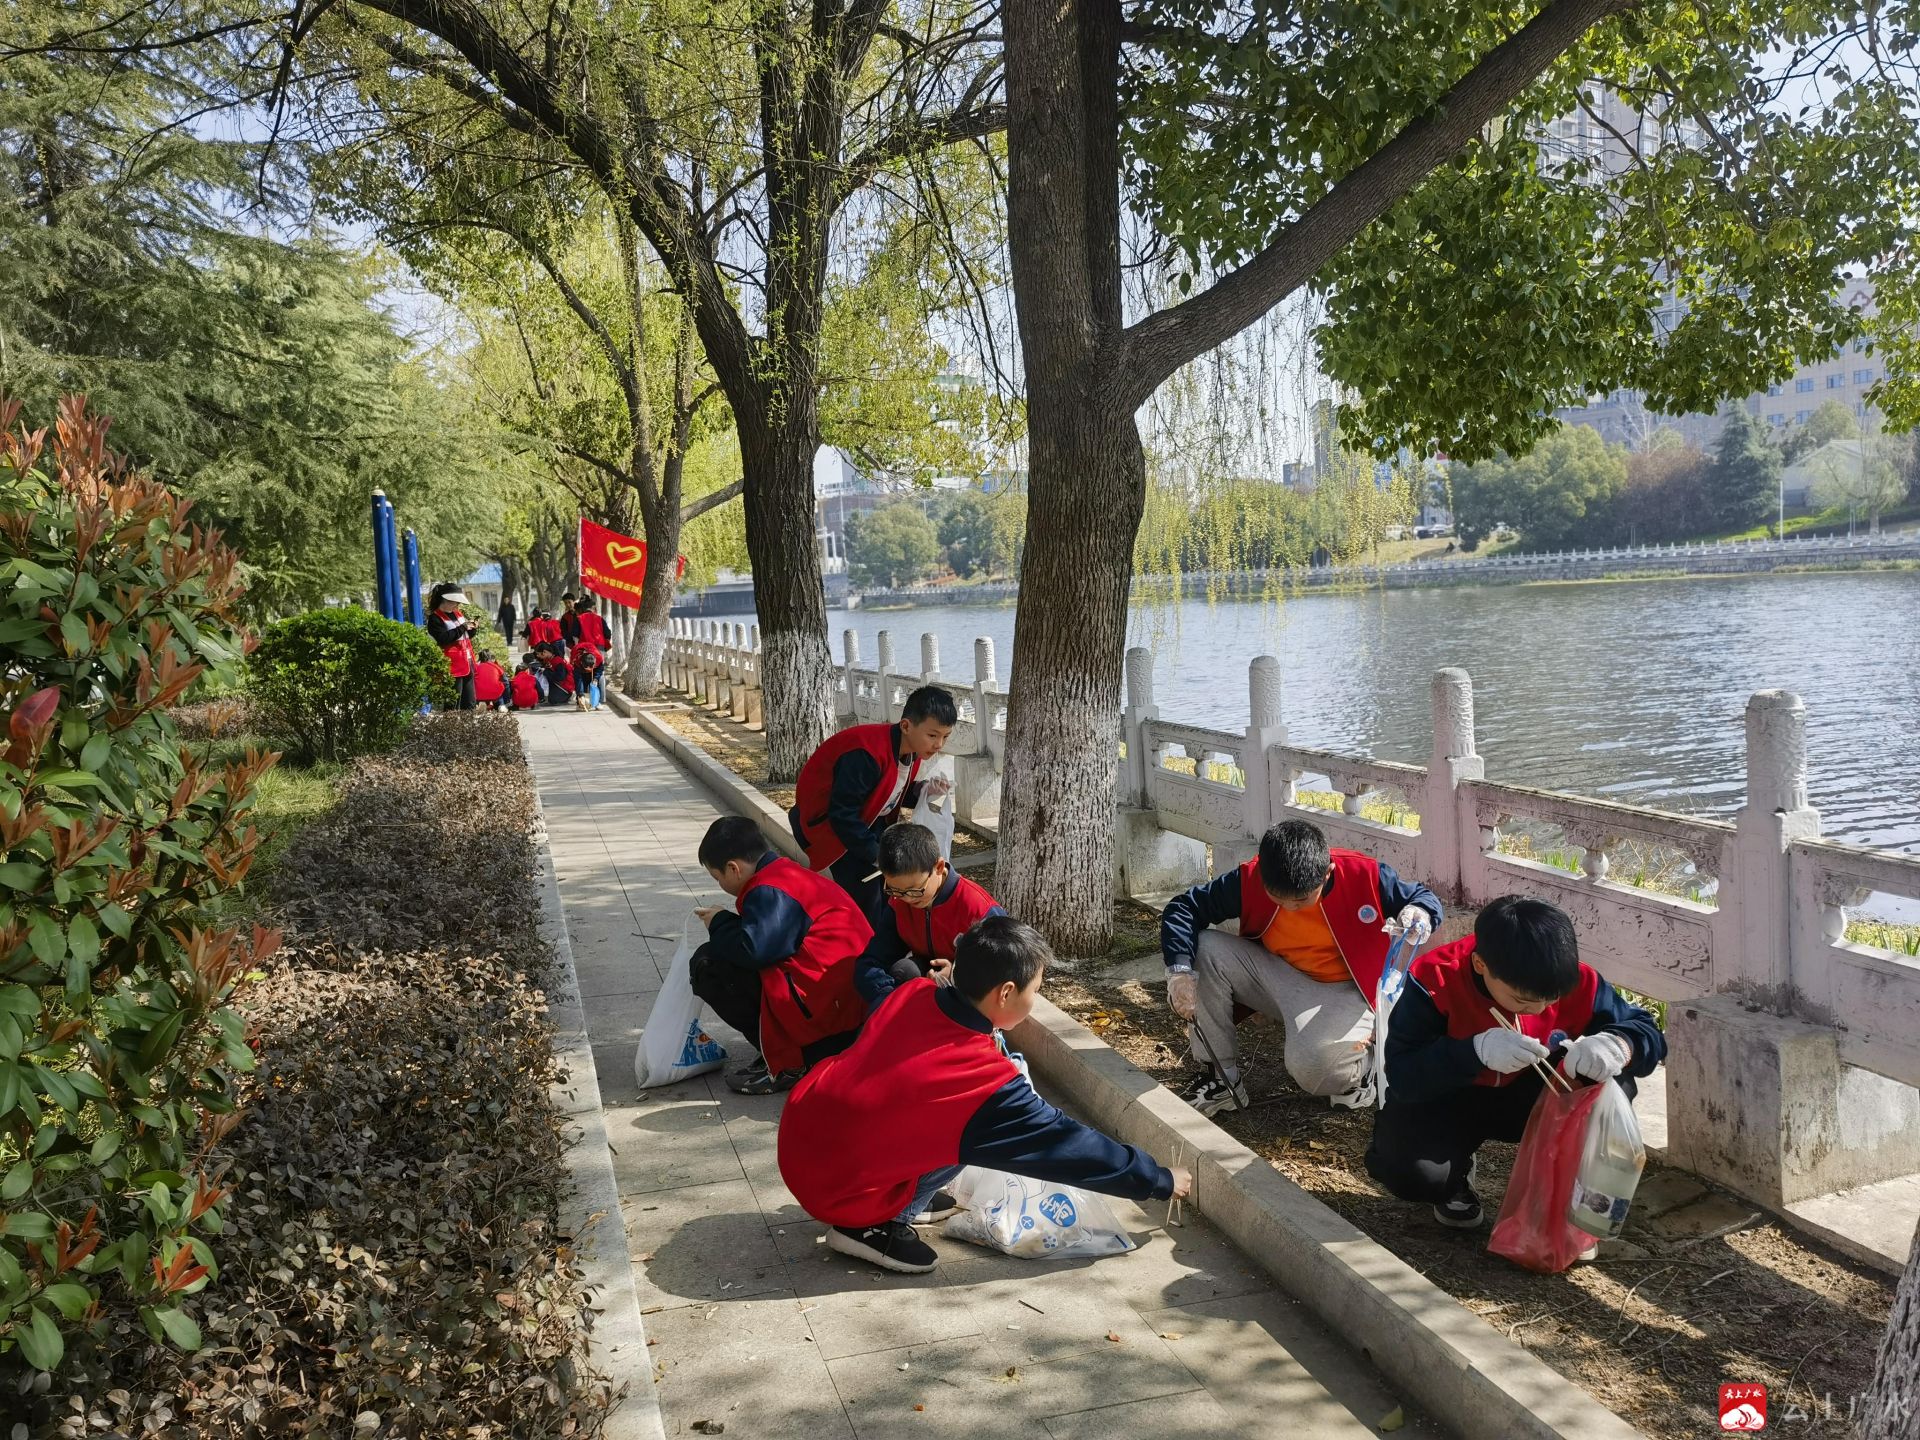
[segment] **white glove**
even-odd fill
[[[1622,1036],[1612,1033],[1597,1033],[1580,1037],[1569,1044],[1563,1056],[1562,1067],[1566,1073],[1577,1078],[1600,1082],[1616,1076],[1631,1063],[1633,1056],[1631,1044]]]
[[[1168,1003],[1173,1012],[1182,1019],[1192,1020],[1195,1014],[1197,999],[1197,975],[1190,971],[1171,973],[1168,979]]]
[[[1496,1028],[1480,1032],[1475,1038],[1474,1049],[1483,1066],[1497,1073],[1510,1074],[1523,1070],[1533,1063],[1545,1060],[1549,1053],[1548,1047],[1537,1039],[1505,1028]]]
[[[1399,914],[1397,919],[1407,943],[1416,949],[1426,944],[1433,934],[1432,917],[1426,908],[1417,904],[1408,904]]]

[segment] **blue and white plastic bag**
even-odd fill
[[[721,1068],[727,1057],[727,1051],[704,1030],[700,1013],[701,1003],[690,987],[690,958],[705,937],[705,929],[697,916],[689,916],[663,985],[648,1016],[634,1061],[636,1083],[643,1089],[667,1085]]]
[[[1105,1197],[1069,1186],[976,1167],[966,1167],[947,1187],[963,1208],[945,1223],[945,1233],[952,1238],[1028,1259],[1083,1258],[1122,1253],[1135,1248]]]

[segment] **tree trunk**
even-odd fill
[[[1920,1229],[1917,1229],[1912,1250],[1896,1295],[1871,1386],[1867,1393],[1858,1429],[1860,1440],[1916,1440],[1920,1435]]]
[[[815,529],[813,462],[819,445],[817,421],[807,406],[809,424],[791,424],[776,430],[741,422],[746,536],[762,643],[761,677],[770,780],[780,782],[793,779],[809,755],[832,733],[832,663],[826,636],[825,599]]]
[[[635,613],[632,641],[622,683],[626,694],[638,698],[650,698],[658,694],[668,635],[669,614],[674,598],[679,528],[675,522],[670,536],[655,536],[650,529],[641,603]]]

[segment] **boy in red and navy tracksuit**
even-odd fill
[[[1474,1154],[1488,1140],[1518,1141],[1544,1083],[1533,1064],[1558,1063],[1570,1078],[1599,1082],[1616,1077],[1631,1099],[1635,1078],[1648,1076],[1666,1057],[1666,1041],[1652,1013],[1629,1002],[1580,958],[1572,919],[1548,902],[1510,894],[1481,909],[1472,935],[1415,958],[1389,1022],[1386,1051],[1387,1094],[1365,1159],[1369,1173],[1400,1198],[1431,1203],[1439,1222],[1461,1229],[1477,1226],[1484,1212],[1471,1184]],[[1493,1018],[1494,1005],[1518,1027],[1518,1035]]]
[[[985,888],[959,874],[940,854],[936,836],[922,825],[907,823],[890,828],[880,840],[878,856],[886,900],[874,925],[874,936],[860,959],[855,981],[870,1010],[876,1007],[899,986],[927,975],[944,982],[949,976],[958,938],[987,916],[1005,913]]]
[[[908,982],[873,1016],[853,1046],[811,1070],[788,1098],[778,1129],[777,1152],[782,1179],[807,1213],[830,1226],[825,1242],[836,1251],[906,1274],[931,1271],[938,1257],[912,1229],[912,1219],[954,1209],[941,1187],[968,1163],[1139,1200],[1188,1194],[1192,1177],[1183,1169],[1168,1170],[1143,1152],[1081,1124],[1042,1100],[995,1039],[995,1029],[1009,1029],[1030,1014],[1051,954],[1038,933],[1003,913],[984,918],[957,942],[951,986],[920,978]]]
[[[701,842],[697,857],[723,891],[736,899],[735,912],[707,908],[698,912],[710,935],[691,959],[693,992],[760,1051],[756,1061],[725,1076],[728,1087],[742,1094],[773,1094],[792,1088],[806,1068],[850,1044],[867,1010],[854,984],[856,961],[872,937],[871,926],[845,893],[827,879],[771,851],[755,823],[739,815],[715,820]]]
[[[537,708],[541,701],[543,676],[539,673],[538,662],[531,654],[524,654],[512,678],[511,693],[513,708],[530,710]]]
[[[575,605],[575,624],[580,644],[593,646],[602,656],[610,653],[611,647],[609,631],[605,620],[596,613],[594,597],[584,594]]]
[[[475,699],[482,708],[492,709],[503,705],[507,689],[507,677],[504,668],[494,661],[490,652],[481,651],[473,673]]]
[[[1190,1023],[1190,1048],[1204,1071],[1183,1097],[1204,1116],[1250,1103],[1239,1069],[1235,1016],[1258,1012],[1285,1024],[1284,1064],[1296,1083],[1313,1096],[1340,1097],[1355,1089],[1367,1075],[1373,1029],[1372,1003],[1391,943],[1384,925],[1396,920],[1414,944],[1424,943],[1442,919],[1442,904],[1427,886],[1402,880],[1392,869],[1359,852],[1330,849],[1323,833],[1309,822],[1291,819],[1266,831],[1255,860],[1171,900],[1163,910],[1161,932],[1170,1007]],[[1236,921],[1237,936],[1208,927]]]
[[[870,724],[841,729],[808,758],[798,777],[796,803],[789,812],[790,826],[814,870],[828,870],[873,922],[879,919],[883,891],[876,871],[879,840],[886,828],[918,804],[922,789],[918,776],[921,765],[938,754],[957,723],[958,711],[951,694],[936,686],[924,686],[909,694],[898,725]],[[949,782],[934,780],[935,794],[945,793]]]

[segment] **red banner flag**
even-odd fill
[[[586,589],[616,604],[637,609],[641,599],[647,554],[647,544],[582,518],[580,522],[579,555],[581,585]],[[676,580],[685,574],[686,556],[677,557]]]

